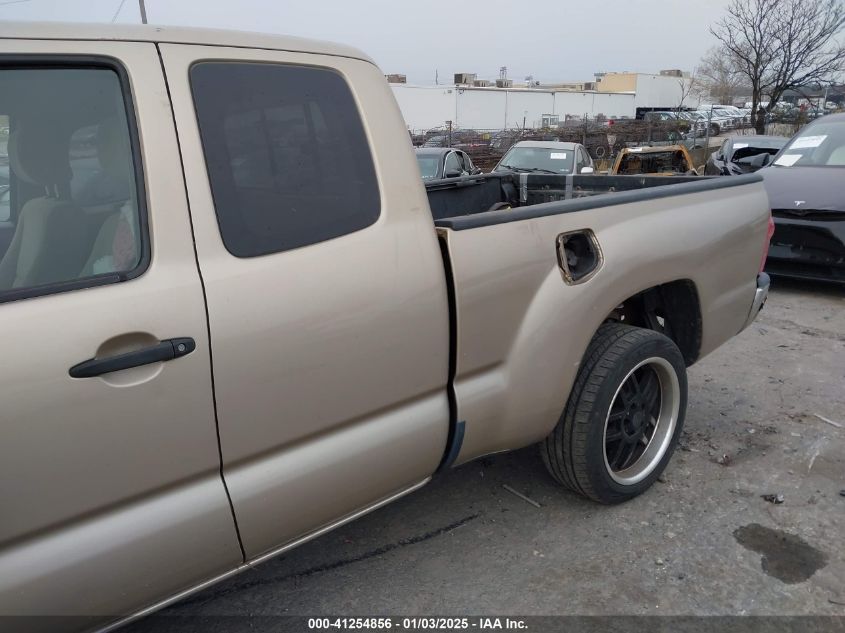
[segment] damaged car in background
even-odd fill
[[[720,148],[709,157],[705,167],[704,175],[737,175],[754,172],[770,163],[773,156],[777,154],[787,142],[789,138],[774,136],[750,135],[744,136],[730,137],[723,142]]]
[[[482,170],[474,165],[469,155],[462,151],[450,148],[423,147],[414,149],[422,180],[431,180],[480,174]]]
[[[774,274],[793,277],[834,281],[845,283],[845,114],[834,114],[818,119],[801,130],[773,160],[772,165],[758,172],[763,176],[776,225],[767,260],[766,270]]]
[[[694,161],[688,149],[682,145],[667,145],[659,146],[626,148],[620,151],[611,170],[609,175],[634,175],[645,174],[661,176],[692,175],[699,175],[694,166]]]

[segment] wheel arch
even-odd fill
[[[467,435],[456,463],[460,464],[486,454],[519,448],[541,440],[551,432],[558,420],[592,340],[604,324],[616,322],[666,334],[679,347],[686,366],[696,362],[702,351],[703,323],[699,293],[695,283],[688,278],[664,281],[651,280],[631,295],[632,278],[630,273],[600,287],[589,283],[573,287],[580,296],[573,297],[567,293],[567,302],[581,306],[578,319],[558,319],[549,317],[559,314],[563,306],[560,292],[551,291],[560,287],[560,273],[556,270],[544,279],[522,317],[519,330],[510,344],[506,362],[490,366],[457,378],[455,384],[460,415],[467,418]],[[547,349],[549,340],[561,342],[556,355],[549,355]],[[656,321],[658,317],[670,326],[671,335]],[[624,291],[609,295],[613,288]],[[513,424],[520,418],[523,424]]]
[[[703,321],[699,296],[695,283],[688,279],[680,279],[650,287],[634,294],[624,300],[604,319],[603,323],[617,322],[657,331],[671,338],[679,348],[687,366],[694,364],[700,356],[703,331]]]

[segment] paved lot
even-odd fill
[[[563,491],[547,476],[534,448],[478,461],[459,468],[412,495],[165,611],[169,615],[582,614],[845,614],[845,498],[838,492],[845,487],[845,290],[826,286],[778,282],[767,306],[752,328],[691,369],[689,411],[681,445],[662,480],[640,498],[617,507],[602,507]],[[538,509],[503,489],[504,483],[542,504]],[[163,622],[149,619],[130,628],[135,631],[157,630]],[[767,493],[784,495],[778,506],[760,497]]]

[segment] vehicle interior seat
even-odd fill
[[[125,123],[113,116],[99,123],[96,139],[97,159],[101,169],[78,195],[79,204],[83,206],[88,217],[88,223],[96,228],[90,251],[80,271],[80,277],[127,270],[134,268],[140,249],[136,221],[137,216],[133,198],[133,168]]]
[[[83,210],[70,200],[70,184],[72,173],[69,162],[69,139],[67,134],[53,126],[38,122],[18,121],[9,139],[8,149],[11,171],[22,181],[45,188],[44,195],[30,199],[21,208],[12,240],[0,263],[0,290],[29,287],[72,280],[76,278],[88,254],[87,250],[80,250],[80,243],[85,244],[86,232]]]

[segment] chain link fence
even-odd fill
[[[472,129],[453,128],[449,125],[423,130],[408,130],[415,147],[455,147],[468,153],[475,164],[484,171],[489,171],[494,167],[511,146],[518,142],[527,140],[572,142],[583,144],[596,163],[599,170],[606,169],[622,148],[646,145],[683,144],[693,153],[697,164],[703,164],[706,159],[706,149],[714,143],[706,130],[692,130],[689,123],[681,120],[659,121],[584,117],[567,119],[554,127],[540,128]],[[705,156],[700,163],[696,152]]]

